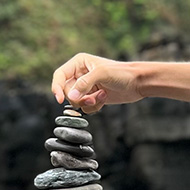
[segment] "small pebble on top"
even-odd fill
[[[63,111],[63,115],[71,116],[80,117],[82,116],[82,114],[74,110],[68,109],[67,109]]]

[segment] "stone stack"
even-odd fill
[[[91,148],[92,144],[92,135],[84,129],[89,125],[87,120],[82,117],[81,113],[77,112],[71,105],[66,105],[63,112],[63,116],[60,116],[55,119],[55,122],[57,126],[54,130],[54,134],[57,138],[51,138],[45,141],[45,148],[50,152],[52,165],[57,168],[53,168],[43,173],[38,175],[34,180],[34,184],[38,189],[65,190],[102,190],[102,186],[94,182],[102,178],[98,173],[94,171],[98,168],[98,163],[93,158],[95,154],[94,150]]]

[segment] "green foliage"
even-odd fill
[[[97,14],[97,13],[93,6],[89,5],[88,1],[81,3],[73,3],[77,1],[58,1],[42,0],[40,1],[36,0],[32,1],[22,0],[18,1],[15,0],[11,1],[0,2],[0,48],[1,52],[0,57],[1,63],[0,61],[1,76],[4,76],[5,74],[14,75],[18,74],[23,76],[46,79],[51,78],[53,70],[75,54],[81,51],[87,51],[90,53],[97,53],[99,49],[103,48],[104,44],[100,29],[97,27],[98,23],[98,18],[93,16]]]
[[[108,40],[108,41],[113,44],[111,45],[116,47],[118,51],[124,52],[128,52],[129,54],[133,54],[137,51],[139,44],[146,40],[148,37],[152,28],[152,25],[156,16],[157,16],[155,11],[147,9],[146,5],[147,1],[148,0],[137,0],[129,2],[124,0],[122,1],[115,1],[117,2],[109,1],[104,1],[105,12],[106,16],[107,24],[105,28],[105,33]]]
[[[26,0],[0,0],[0,77],[13,76],[20,76],[32,79],[50,80],[54,69],[65,62],[75,54],[79,52],[86,52],[116,59],[122,53],[133,55],[137,52],[140,45],[147,40],[153,31],[161,26],[170,24],[175,27],[181,29],[181,31],[190,31],[190,26],[187,17],[189,11],[190,5],[189,1],[168,0],[167,2],[163,0],[158,1],[144,0],[120,0],[116,1],[110,0],[84,0],[80,1],[72,0],[39,0],[30,1]]]

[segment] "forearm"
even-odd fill
[[[92,113],[98,111],[106,104],[113,104],[130,103],[138,101],[146,97],[162,97],[179,100],[190,101],[190,63],[184,63],[152,62],[123,62],[111,60],[84,53],[79,53],[55,71],[53,76],[52,85],[52,91],[55,95],[59,103],[63,103],[65,96],[69,102],[76,107],[80,107],[86,113]]]
[[[138,63],[134,63],[134,64],[137,69],[138,83],[140,84],[138,87],[140,94],[144,97],[162,97],[180,100],[186,101],[190,101],[190,63],[178,63],[158,62],[142,62]]]

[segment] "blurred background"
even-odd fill
[[[50,88],[52,75],[55,69],[77,53],[85,52],[113,59],[128,61],[190,61],[190,23],[189,19],[190,1],[166,0],[103,0],[84,0],[80,1],[72,0],[35,0],[31,1],[25,0],[0,0],[0,7],[0,172],[0,190],[35,190],[33,180],[36,175],[51,168],[49,153],[45,149],[43,144],[46,139],[53,136],[54,122],[55,117],[62,114],[63,105],[58,105],[51,93]],[[106,106],[99,113],[89,116],[85,116],[90,122],[90,130],[94,137],[95,149],[100,166],[99,171],[102,176],[101,183],[105,190],[190,190],[190,103],[156,98],[149,98],[134,104]]]

